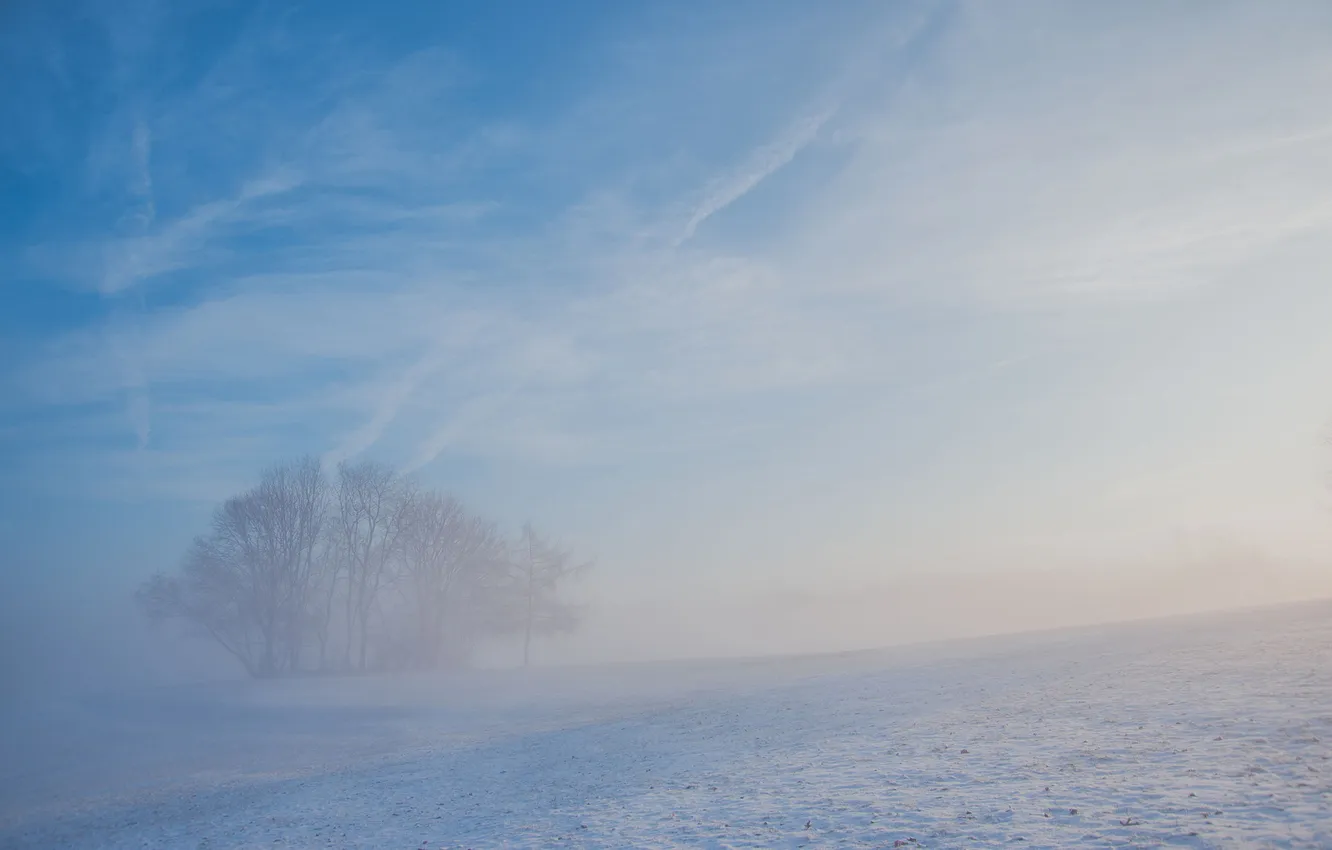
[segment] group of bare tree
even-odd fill
[[[181,620],[218,643],[256,677],[316,671],[454,667],[467,664],[479,641],[508,634],[522,639],[524,665],[529,662],[532,637],[570,631],[577,626],[579,610],[560,596],[567,579],[586,568],[526,524],[512,541],[493,522],[471,513],[453,497],[426,489],[388,467],[372,462],[340,463],[331,481],[317,460],[308,458],[270,468],[256,487],[226,501],[215,511],[209,531],[195,539],[176,574],[156,574],[139,589],[138,601],[150,620]]]

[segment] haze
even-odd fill
[[[131,592],[151,572],[172,569],[216,503],[252,484],[267,465],[299,455],[385,461],[514,528],[530,517],[597,563],[578,590],[590,613],[578,635],[541,644],[540,664],[831,650],[1313,597],[1332,592],[1323,433],[1332,411],[1332,203],[1332,12],[1325,3],[948,3],[512,4],[481,9],[408,3],[381,19],[354,2],[312,6],[28,3],[6,4],[3,20],[0,367],[6,681],[170,671],[149,660]],[[516,663],[502,646],[483,663]]]
[[[0,845],[7,847],[817,847],[1332,846],[1332,304],[1332,3],[1309,2],[984,2],[980,0],[353,2],[0,1]]]

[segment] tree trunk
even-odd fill
[[[534,574],[535,570],[534,559],[534,554],[532,550],[532,542],[529,536],[528,544],[529,556],[527,567],[528,574],[527,605],[525,628],[523,666],[528,668],[530,661],[530,647],[533,627],[534,609]]]
[[[349,579],[346,606],[346,622],[347,634],[344,649],[342,666],[344,670],[351,670],[352,647],[355,636],[355,626],[352,585]]]
[[[368,637],[368,611],[361,611],[359,617],[360,617],[359,630],[360,633],[358,665],[358,669],[362,671],[366,670],[367,649]]]

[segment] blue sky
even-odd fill
[[[1320,558],[1328,527],[1318,435],[1332,417],[1332,105],[1332,9],[1323,3],[843,3],[8,3],[0,14],[0,188],[0,470],[11,581],[117,588],[172,562],[216,501],[248,484],[265,464],[297,454],[388,460],[514,524],[529,516],[600,560],[599,591],[618,598],[650,596],[687,579],[697,587],[847,585],[909,573],[1150,561],[1191,536],[1219,536],[1289,558]]]

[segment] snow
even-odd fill
[[[0,777],[0,847],[917,847],[1332,847],[1332,606],[1321,603],[1237,614],[820,657],[352,680],[317,680],[169,689],[136,696],[73,699],[8,716]]]

